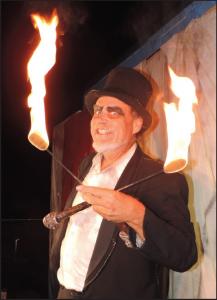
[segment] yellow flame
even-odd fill
[[[41,150],[46,150],[49,145],[49,141],[47,132],[46,127],[45,119],[44,98],[46,94],[45,80],[45,76],[55,63],[56,59],[56,36],[57,38],[56,28],[58,24],[58,18],[55,11],[52,16],[50,21],[49,21],[37,14],[31,15],[35,28],[38,28],[40,36],[40,41],[28,63],[27,67],[28,75],[32,88],[31,93],[28,97],[28,105],[31,109],[30,113],[31,119],[31,128],[28,137],[29,141],[36,147]]]
[[[196,90],[193,81],[187,77],[177,76],[172,69],[168,66],[171,79],[171,89],[175,95],[179,98],[179,102],[178,107],[173,103],[168,104],[164,102],[164,108],[166,117],[167,129],[168,141],[168,145],[167,156],[164,165],[164,171],[168,173],[176,172],[181,170],[187,165],[188,161],[188,150],[190,143],[191,139],[191,135],[195,130],[195,118],[194,114],[192,110],[193,104],[197,103]]]

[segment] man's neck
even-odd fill
[[[103,153],[101,165],[101,170],[102,170],[110,166],[111,165],[127,152],[135,142],[136,141],[132,141],[130,144],[126,145],[123,147],[118,148],[112,151],[110,151]]]

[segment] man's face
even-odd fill
[[[98,152],[102,153],[119,149],[123,148],[125,150],[131,146],[135,138],[135,134],[141,129],[142,123],[142,118],[135,114],[130,106],[121,101],[116,98],[108,96],[101,96],[97,101],[94,107],[94,114],[91,121],[91,133],[93,140],[93,148]]]

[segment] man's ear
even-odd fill
[[[141,129],[143,125],[143,121],[142,117],[138,116],[134,119],[133,126],[133,134],[137,134]]]

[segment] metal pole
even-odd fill
[[[82,181],[67,168],[61,161],[56,158],[52,152],[48,149],[46,151],[50,154],[55,161],[63,167],[63,169],[67,171],[79,184],[82,184]]]

